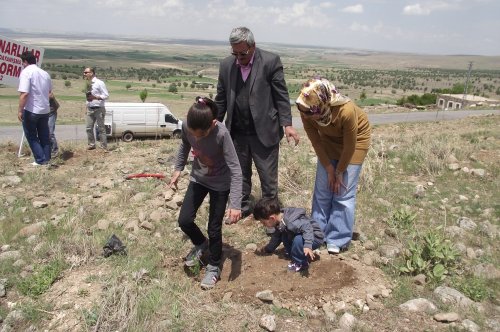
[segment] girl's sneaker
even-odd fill
[[[294,262],[290,262],[288,265],[288,271],[295,272],[303,271],[308,269],[308,264],[304,264],[304,265]]]
[[[190,267],[192,267],[196,265],[200,260],[201,256],[202,256],[204,251],[208,248],[208,241],[206,241],[202,244],[197,246],[194,246],[185,258],[185,263],[184,261],[185,266]]]
[[[220,277],[220,270],[218,266],[213,266],[215,265],[208,264],[206,268],[206,273],[202,281],[201,282],[201,288],[207,290],[205,289],[210,289],[214,287]]]

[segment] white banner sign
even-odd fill
[[[37,59],[37,64],[40,68],[43,59],[44,49],[39,47],[36,47],[15,41],[2,36],[0,36],[0,84],[3,84],[17,87],[19,83],[19,77],[22,69],[23,69],[20,57],[23,52],[31,50]]]

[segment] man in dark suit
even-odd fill
[[[252,213],[252,205],[250,201],[252,169],[252,159],[255,164],[261,183],[262,197],[272,198],[277,196],[278,178],[279,142],[285,133],[287,139],[293,139],[297,145],[300,137],[292,126],[291,106],[284,77],[283,66],[278,55],[257,48],[253,34],[248,28],[239,27],[232,30],[229,39],[232,51],[232,55],[222,60],[220,64],[217,91],[215,99],[218,109],[218,120],[222,122],[226,116],[225,125],[230,131],[243,173],[243,189],[242,212],[243,217],[247,216]]]

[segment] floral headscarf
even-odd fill
[[[331,107],[344,104],[351,100],[349,98],[340,94],[337,90],[334,85],[330,83],[327,79],[319,78],[314,78],[309,80],[304,84],[299,96],[296,101],[296,103],[310,110],[315,114],[320,114],[319,119],[314,119],[320,126],[328,126],[332,120],[331,117]]]

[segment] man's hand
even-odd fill
[[[242,215],[241,210],[237,209],[228,209],[226,213],[226,217],[229,222],[229,224],[233,224],[238,222],[241,218]]]
[[[28,93],[26,92],[22,92],[21,94],[20,92],[18,111],[18,119],[21,123],[23,120],[23,112],[28,99]]]
[[[285,135],[287,139],[288,142],[290,142],[290,138],[294,138],[293,139],[295,142],[295,146],[298,145],[300,139],[298,134],[295,129],[291,126],[286,126],[285,129]]]

